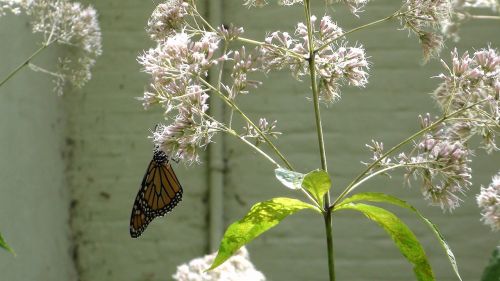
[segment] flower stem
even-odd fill
[[[268,160],[274,165],[277,167],[279,167],[279,166],[275,160],[273,159],[263,151],[259,148],[253,144],[243,137],[239,135],[235,132],[233,130],[229,129],[228,132],[229,133],[234,136],[238,138],[245,143],[254,149]]]
[[[0,82],[0,87],[2,86],[9,80],[18,72],[26,66],[41,52],[45,49],[50,46],[53,41],[52,41],[49,43],[43,44],[41,47],[32,54],[22,63],[16,68]]]
[[[313,102],[315,117],[318,142],[320,153],[322,171],[328,172],[324,139],[324,132],[323,134],[319,102],[319,94],[316,76],[315,59],[316,53],[314,44],[313,31],[311,20],[311,13],[310,0],[304,0],[304,9],[308,33],[309,58],[308,59],[309,71],[311,79],[311,85],[313,97]],[[333,242],[332,213],[330,209],[328,208],[330,204],[330,192],[328,191],[324,196],[324,202],[323,211],[325,226],[325,231],[327,243],[329,278],[330,281],[335,281],[334,251]]]
[[[470,15],[468,16],[472,19],[477,19],[494,20],[500,20],[500,16],[481,15]]]
[[[252,148],[254,149],[266,159],[270,161],[271,163],[277,167],[280,167],[276,161],[274,159],[259,148],[230,128],[229,128],[219,121],[210,115],[205,112],[201,111],[197,112],[203,115],[208,119],[217,124],[218,127],[220,127],[220,131],[224,132],[239,139],[243,142],[248,145]]]
[[[429,161],[425,161],[421,162],[415,163],[410,163],[398,164],[382,169],[368,175],[369,176],[364,177],[351,187],[354,189],[370,179],[378,175],[383,174],[391,170],[392,170],[403,167],[424,167],[421,165],[433,163]],[[329,208],[333,210],[333,205]]]
[[[289,170],[294,170],[291,164],[279,150],[274,144],[247,115],[230,99],[220,91],[209,83],[203,79],[199,79],[202,83],[211,89],[215,93],[221,97],[227,105],[228,105],[243,117],[243,119],[251,125],[259,134],[266,142],[271,148],[280,158],[282,160]]]
[[[333,39],[328,41],[321,46],[316,49],[315,51],[317,52],[322,50],[327,47],[334,42],[352,33],[366,28],[377,24],[385,22],[397,17],[404,15],[405,14],[398,11],[387,17],[377,20],[361,26],[357,27],[345,32]]]
[[[273,47],[287,53],[292,56],[299,59],[304,59],[304,57],[300,54],[291,50],[286,48],[280,47],[264,42],[258,41],[252,39],[241,37],[237,37],[239,38],[235,39],[241,42],[259,46],[268,46]]]

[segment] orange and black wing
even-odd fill
[[[141,204],[137,204],[137,198],[132,210],[130,225],[130,233],[131,237],[136,238],[140,236],[154,217],[150,215],[148,215],[140,205]]]
[[[130,233],[133,238],[139,237],[153,219],[158,216],[163,216],[172,210],[182,199],[183,190],[168,160],[168,158],[162,151],[155,151],[155,155],[150,163],[142,181],[140,189],[135,199],[132,211],[130,225]]]

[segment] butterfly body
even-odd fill
[[[148,167],[141,183],[141,187],[137,195],[133,205],[130,223],[130,233],[131,237],[136,238],[142,234],[152,220],[159,216],[163,216],[170,212],[182,199],[183,190],[169,162],[169,158],[162,150],[155,149],[153,157]]]

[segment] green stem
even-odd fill
[[[18,72],[26,66],[41,52],[49,46],[50,46],[53,41],[52,42],[45,44],[44,44],[37,50],[32,54],[22,63],[16,68],[0,82],[0,87],[2,86],[9,80]]]
[[[405,14],[398,11],[387,17],[377,20],[361,26],[352,29],[344,33],[333,39],[328,41],[321,46],[316,49],[315,52],[318,52],[322,50],[327,47],[334,42],[352,33],[366,28],[377,24],[385,22]]]
[[[304,57],[300,54],[289,49],[277,46],[263,42],[254,40],[252,39],[241,37],[237,37],[239,38],[235,39],[241,42],[259,46],[269,46],[280,50],[287,53],[292,56],[299,59],[304,59]]]
[[[335,277],[334,256],[333,235],[333,228],[332,226],[333,222],[332,211],[331,209],[327,209],[324,214],[325,228],[327,243],[328,255],[329,269],[329,273],[330,281],[335,281]]]
[[[315,117],[317,135],[321,161],[321,166],[324,171],[328,172],[323,130],[322,126],[319,102],[319,96],[316,73],[315,62],[316,51],[315,50],[313,34],[313,29],[311,21],[311,13],[310,0],[304,0],[304,8],[308,33],[309,53],[308,63],[311,80],[311,85],[313,97],[313,102]],[[324,202],[323,211],[325,226],[325,231],[327,243],[329,278],[330,281],[335,281],[334,249],[333,244],[332,213],[329,208],[330,204],[330,192],[328,191],[324,197]]]
[[[234,131],[230,129],[227,132],[232,135],[238,138],[245,143],[254,149],[268,160],[274,165],[277,167],[280,167],[277,162],[268,155],[263,151],[252,143],[247,140],[243,137],[239,135]]]
[[[482,15],[470,15],[468,16],[472,19],[478,19],[495,20],[500,20],[500,16],[496,16]]]
[[[254,149],[266,159],[270,161],[271,163],[277,167],[280,167],[276,161],[274,159],[259,148],[230,128],[229,128],[219,121],[205,112],[201,111],[198,111],[199,114],[203,115],[208,119],[215,123],[216,123],[220,130],[221,131],[231,135],[237,138]]]
[[[316,72],[315,63],[315,59],[316,53],[314,50],[314,45],[311,22],[310,19],[310,12],[309,1],[305,1],[305,7],[307,19],[306,20],[308,29],[309,53],[308,63],[311,80],[311,85],[313,97],[313,102],[318,142],[320,153],[321,161],[321,165],[322,169],[326,172],[328,171],[327,166],[326,154],[324,140],[324,133],[323,133],[321,117],[319,102],[319,94],[318,90]]]
[[[265,141],[271,148],[281,159],[285,164],[289,170],[294,170],[291,164],[279,150],[274,144],[260,129],[242,110],[240,110],[238,106],[231,100],[227,97],[220,91],[209,83],[203,79],[199,79],[201,82],[211,89],[211,90],[222,98],[224,102],[241,115],[245,121],[249,123],[258,133]]]
[[[378,175],[386,173],[388,171],[403,167],[423,167],[424,164],[433,163],[429,161],[426,161],[422,162],[415,163],[397,164],[377,171],[363,178],[351,187],[354,189],[370,179]],[[333,206],[336,206],[334,205],[333,205],[329,207],[333,212]]]
[[[487,101],[487,99],[483,99],[468,106],[457,110],[447,115],[444,115],[440,118],[428,126],[420,130],[398,144],[390,149],[375,161],[366,167],[366,169],[361,172],[344,190],[336,199],[333,204],[329,208],[331,209],[346,196],[355,189],[358,185],[357,183],[379,163],[400,148],[414,140],[417,137],[431,130],[440,124],[452,117],[481,103]]]

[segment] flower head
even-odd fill
[[[204,93],[203,88],[197,85],[185,87],[185,95],[177,97],[177,103],[176,105],[178,113],[174,120],[171,124],[158,126],[152,136],[154,144],[168,155],[172,157],[188,163],[200,162],[199,152],[211,142],[213,136],[218,130],[216,125],[205,117],[206,112],[208,108],[207,99],[208,101],[208,95]]]
[[[455,128],[460,127],[463,139],[469,138],[475,135],[482,137],[482,143],[484,148],[489,152],[498,149],[495,141],[496,127],[500,121],[500,102],[498,98],[500,75],[500,55],[496,49],[489,47],[477,51],[471,56],[467,51],[460,55],[457,50],[451,51],[452,61],[451,66],[443,62],[447,72],[443,73],[438,76],[442,81],[439,87],[434,91],[433,96],[443,110],[453,111],[462,110],[454,117],[460,117],[457,122],[453,122]],[[463,135],[464,132],[468,132],[467,136]]]
[[[491,227],[494,232],[500,230],[500,172],[492,178],[492,181],[488,187],[481,187],[480,195],[479,193],[476,198],[478,206],[482,209],[481,213],[483,222]]]
[[[464,145],[459,142],[447,140],[429,134],[423,138],[417,146],[418,152],[416,156],[411,158],[411,162],[421,164],[419,173],[422,178],[422,191],[424,198],[430,201],[432,205],[440,206],[444,210],[448,209],[450,211],[459,206],[460,200],[459,196],[471,185],[471,170],[469,166],[469,158],[470,152]]]
[[[163,3],[158,5],[152,14],[148,22],[147,30],[153,40],[160,41],[166,38],[171,35],[176,31],[180,30],[185,24],[185,17],[189,11],[189,4],[183,0],[168,0]]]
[[[370,1],[368,0],[324,0],[325,4],[342,3],[346,5],[354,15],[361,11],[364,6]],[[262,7],[270,3],[266,0],[245,0],[244,5],[248,7]],[[277,0],[278,5],[285,6],[291,6],[297,4],[304,4],[304,0]]]
[[[138,58],[139,63],[143,66],[143,70],[152,76],[152,83],[156,88],[160,89],[168,85],[174,81],[189,81],[196,77],[200,77],[205,78],[208,74],[208,69],[212,66],[218,63],[219,59],[214,56],[215,51],[218,49],[220,40],[216,33],[207,32],[200,37],[199,40],[195,40],[188,34],[184,32],[180,32],[168,38],[159,44],[154,48],[150,49],[140,56]]]
[[[183,264],[177,267],[177,271],[173,276],[174,280],[181,281],[240,281],[244,280],[259,281],[264,281],[266,280],[263,274],[255,269],[252,263],[250,262],[248,252],[245,247],[242,247],[229,259],[224,263],[215,269],[207,272],[206,271],[211,265],[215,258],[216,253],[192,260],[187,264]]]
[[[443,45],[443,39],[441,35],[436,34],[445,28],[449,28],[449,24],[452,16],[452,5],[450,0],[405,0],[401,10],[402,14],[401,21],[402,26],[410,32],[416,35],[419,39],[424,55],[424,62],[426,62],[432,57],[437,57]]]
[[[245,0],[244,5],[248,7],[262,7],[268,4],[268,1],[264,0]],[[277,0],[277,3],[282,6],[290,6],[298,3],[299,4],[303,4],[303,0]]]
[[[328,16],[324,16],[316,26],[317,18],[312,15],[311,20],[313,28],[313,33],[314,45],[320,47],[316,53],[315,62],[315,66],[319,79],[320,98],[323,102],[330,103],[336,100],[340,97],[340,87],[344,84],[360,87],[364,87],[368,82],[368,72],[369,64],[366,57],[364,48],[360,45],[352,47],[347,45],[347,42],[340,40],[343,33],[342,29]],[[287,68],[291,70],[294,76],[298,78],[307,74],[308,66],[307,59],[309,56],[309,40],[307,27],[304,23],[299,23],[295,31],[295,35],[300,39],[297,39],[285,32],[273,32],[266,39],[267,45],[262,46],[262,55],[263,67],[266,71],[283,69]],[[340,42],[335,42],[338,38]]]

